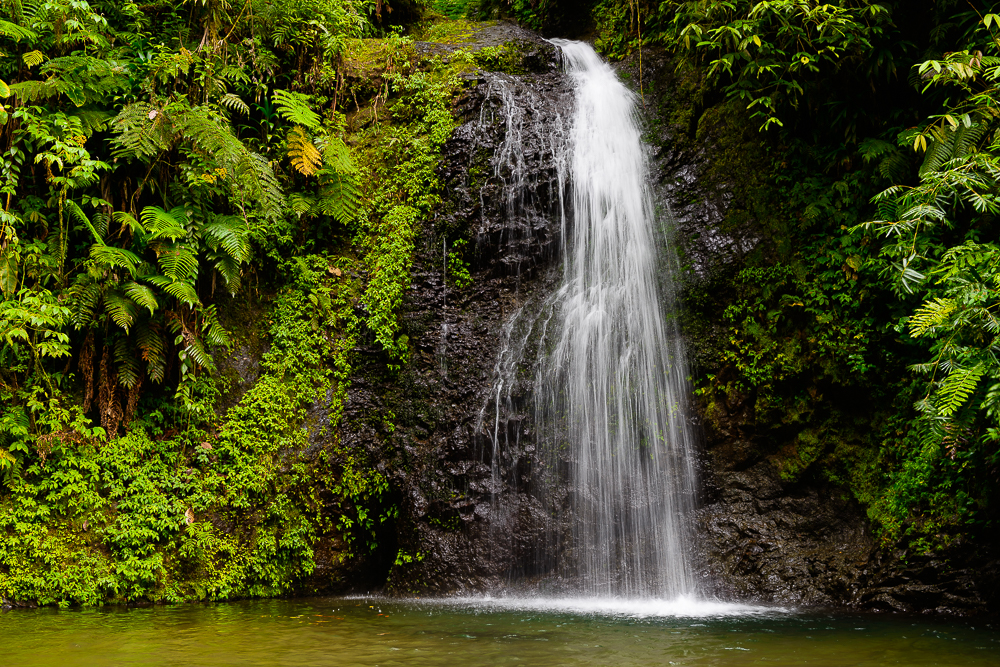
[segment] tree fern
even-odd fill
[[[124,269],[131,274],[135,271],[136,266],[140,263],[141,259],[134,253],[126,249],[96,243],[91,246],[90,253],[90,258],[94,261],[111,267]]]
[[[940,415],[944,417],[951,417],[956,410],[966,403],[975,390],[984,373],[984,369],[978,365],[972,368],[956,367],[945,377],[937,391],[934,400],[935,407]]]
[[[289,131],[287,141],[288,155],[294,168],[300,173],[306,176],[311,176],[317,172],[323,162],[321,153],[306,133],[303,127],[297,125]]]
[[[166,342],[161,334],[157,325],[151,322],[145,322],[137,327],[135,332],[136,344],[141,354],[142,359],[147,363],[148,374],[151,380],[158,383],[162,382],[165,378],[167,358],[166,353]]]
[[[228,93],[219,98],[219,104],[227,109],[246,115],[250,113],[250,108],[240,97],[232,93]]]
[[[25,27],[0,18],[0,35],[11,39],[15,41],[23,41],[33,42],[38,39],[37,33]]]
[[[321,118],[309,107],[309,97],[303,94],[279,89],[274,91],[272,98],[280,116],[291,123],[304,126],[310,130],[315,131],[319,129],[321,124]]]
[[[156,206],[146,206],[140,216],[143,226],[150,234],[152,240],[168,238],[174,241],[179,238],[183,238],[188,235],[188,231],[185,227],[187,216],[186,210],[182,207],[175,207],[168,211]]]
[[[169,130],[165,126],[165,120],[157,108],[147,102],[139,102],[128,105],[121,110],[111,124],[115,132],[112,143],[118,147],[114,153],[117,157],[152,157],[169,148]]]
[[[147,286],[134,281],[130,281],[122,286],[124,293],[139,306],[147,309],[151,316],[159,306],[159,303],[155,293]]]
[[[174,280],[182,280],[193,279],[198,273],[198,260],[192,249],[181,243],[164,243],[157,247],[158,263],[163,274]]]
[[[106,311],[114,322],[127,333],[135,320],[137,314],[135,304],[132,300],[115,290],[109,290],[104,297],[104,305]]]

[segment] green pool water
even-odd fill
[[[1000,631],[986,620],[947,622],[919,617],[842,614],[689,602],[474,599],[389,601],[375,598],[320,598],[300,600],[253,601],[222,604],[74,610],[38,609],[0,613],[0,665],[70,667],[81,665],[301,665],[374,666],[411,665],[458,666],[476,665],[828,665],[841,667],[855,665],[1000,665]]]

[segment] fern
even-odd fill
[[[951,299],[936,298],[922,305],[910,319],[910,334],[915,338],[934,331],[948,322],[949,318],[956,311],[956,303]]]
[[[23,62],[29,67],[33,67],[42,63],[45,59],[45,55],[39,49],[23,54],[22,58]]]
[[[210,241],[210,245],[214,248],[222,247],[235,262],[240,263],[246,262],[249,258],[250,254],[249,235],[241,219],[232,216],[216,216],[213,221],[202,226],[201,231],[202,236]]]
[[[218,118],[212,116],[203,108],[194,108],[174,120],[178,131],[199,149],[227,169],[234,177],[230,182],[235,195],[244,201],[256,203],[267,218],[276,219],[280,216],[284,202],[280,186],[269,164],[265,158],[248,150]]]
[[[149,287],[134,281],[131,281],[123,285],[123,290],[128,297],[141,307],[146,308],[149,312],[151,316],[159,305],[158,299],[153,291]]]
[[[919,170],[919,176],[923,178],[939,170],[947,163],[951,161],[968,157],[975,149],[985,132],[985,125],[976,123],[969,126],[962,124],[947,128],[936,128],[933,132],[934,139]]]
[[[119,147],[114,152],[115,157],[152,157],[169,148],[170,144],[162,115],[152,104],[141,102],[125,106],[111,124],[117,134],[111,142]]]
[[[116,268],[125,268],[130,274],[134,274],[136,267],[141,261],[139,257],[134,253],[126,249],[100,244],[93,244],[90,250],[90,258],[96,262]]]
[[[198,259],[189,247],[178,243],[161,244],[157,249],[158,263],[163,274],[173,280],[185,280],[194,278],[198,270]]]
[[[109,291],[104,298],[104,305],[106,311],[115,323],[127,333],[135,320],[137,314],[134,302],[116,291]]]
[[[280,116],[291,123],[304,126],[310,130],[315,131],[319,129],[321,124],[321,118],[309,107],[309,97],[303,94],[279,89],[274,91],[272,99]]]
[[[33,42],[38,39],[38,34],[27,28],[12,22],[6,20],[0,19],[0,36],[7,37],[15,41],[19,41],[23,40]]]
[[[966,402],[975,390],[984,373],[983,367],[977,365],[972,368],[954,368],[943,381],[935,396],[935,406],[939,414],[944,417],[949,417]]]
[[[120,338],[115,342],[114,349],[114,356],[118,373],[118,378],[119,384],[125,387],[130,388],[136,387],[140,381],[140,368],[135,356],[133,347],[129,343],[128,338]]]
[[[322,163],[322,155],[301,126],[296,126],[289,132],[287,141],[288,153],[293,167],[302,174],[306,176],[311,176],[317,172]]]
[[[176,207],[168,211],[156,206],[146,206],[140,216],[143,226],[151,235],[151,239],[169,238],[173,241],[188,236],[188,231],[183,227],[188,215],[183,207]]]
[[[250,110],[249,106],[238,96],[232,93],[228,93],[219,98],[219,104],[228,109],[245,115],[249,114]]]
[[[136,333],[137,346],[141,352],[142,357],[147,363],[149,378],[158,383],[163,382],[166,372],[166,343],[157,329],[149,322],[137,328]]]

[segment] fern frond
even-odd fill
[[[219,322],[215,306],[211,305],[201,310],[202,318],[202,332],[206,340],[210,345],[217,346],[230,347],[231,343],[229,335],[225,328]]]
[[[64,208],[70,215],[70,217],[83,224],[93,235],[96,243],[103,245],[104,243],[103,239],[89,219],[76,202],[68,198],[64,204]]]
[[[0,19],[0,35],[11,39],[15,41],[33,41],[38,39],[37,33],[25,27],[9,21]]]
[[[136,266],[141,260],[138,256],[128,250],[121,248],[99,244],[92,244],[90,251],[90,258],[96,262],[112,267],[126,269],[130,274],[134,275]]]
[[[117,363],[118,379],[120,385],[129,388],[133,388],[139,383],[141,370],[137,361],[134,349],[127,338],[120,338],[115,342],[114,349],[114,357]]]
[[[33,67],[45,61],[45,54],[37,49],[24,54],[22,57],[23,63],[29,67]]]
[[[133,281],[131,281],[123,285],[124,293],[137,304],[141,307],[146,308],[151,316],[159,305],[156,295],[149,287]]]
[[[235,262],[240,263],[246,262],[249,258],[250,252],[249,235],[242,220],[234,216],[216,216],[212,221],[202,226],[201,233],[210,243],[213,248],[222,247],[225,251]]]
[[[317,172],[322,163],[322,155],[301,126],[296,126],[289,132],[287,140],[288,155],[294,168],[305,176],[311,176]]]
[[[126,105],[111,123],[116,135],[111,142],[118,147],[113,153],[118,157],[152,157],[170,148],[169,129],[165,127],[167,120],[157,108],[145,101]]]
[[[305,194],[296,192],[289,195],[287,199],[289,206],[293,212],[300,216],[309,212],[316,203],[314,199]]]
[[[161,286],[163,290],[183,303],[193,307],[201,303],[196,291],[192,285],[185,281],[172,281]]]
[[[137,315],[134,302],[116,291],[110,291],[105,294],[104,301],[105,309],[115,323],[127,333],[135,320]]]
[[[356,168],[351,157],[349,147],[339,138],[327,139],[323,147],[323,155],[324,169],[344,174],[356,172]]]
[[[178,243],[161,244],[157,249],[158,261],[161,270],[164,275],[174,280],[184,280],[192,278],[197,275],[198,267],[197,257],[191,249]]]
[[[136,339],[138,347],[141,351],[142,358],[147,362],[149,376],[154,382],[161,383],[166,375],[166,344],[160,332],[151,324],[147,323],[136,328]]]
[[[234,176],[229,182],[235,195],[259,207],[267,219],[276,219],[280,216],[284,203],[280,186],[266,158],[250,151],[236,138],[222,120],[211,115],[203,108],[194,108],[180,116],[174,123],[183,137],[189,140],[200,150],[211,156]]]
[[[911,337],[919,337],[945,324],[958,307],[953,299],[936,298],[922,305],[910,319],[909,325]]]
[[[145,233],[145,228],[130,214],[126,212],[114,212],[112,218],[120,225],[129,227],[133,233]]]
[[[93,283],[78,283],[69,290],[69,305],[75,326],[80,329],[92,324],[96,320],[98,306],[101,300],[102,290],[100,285]]]
[[[946,377],[935,395],[935,404],[940,414],[945,417],[950,417],[960,407],[964,404],[975,390],[985,370],[978,364],[976,367],[970,368],[955,367]]]
[[[176,207],[168,211],[156,206],[146,206],[140,216],[143,226],[151,235],[153,239],[169,238],[174,241],[179,238],[186,237],[188,233],[184,226],[188,215],[183,207]]]
[[[309,105],[309,96],[300,93],[278,89],[274,91],[272,99],[280,116],[291,123],[304,126],[310,130],[315,131],[319,129],[321,124],[321,117],[312,110]]]
[[[346,225],[357,219],[362,204],[360,189],[356,179],[353,175],[343,174],[333,174],[325,180],[321,192],[321,197],[316,207],[318,211],[334,218],[340,223]]]
[[[228,109],[245,115],[249,114],[250,110],[249,106],[238,96],[232,93],[228,93],[219,98],[219,104]]]

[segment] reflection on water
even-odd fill
[[[813,613],[682,600],[673,602],[518,599],[498,598],[391,601],[383,599],[326,598],[288,601],[258,601],[201,606],[195,605],[131,609],[21,610],[0,614],[0,653],[3,665],[74,667],[80,665],[334,665],[339,666],[446,665],[450,667],[509,665],[837,665],[998,665],[1000,632],[983,621],[944,623],[921,618]]]

